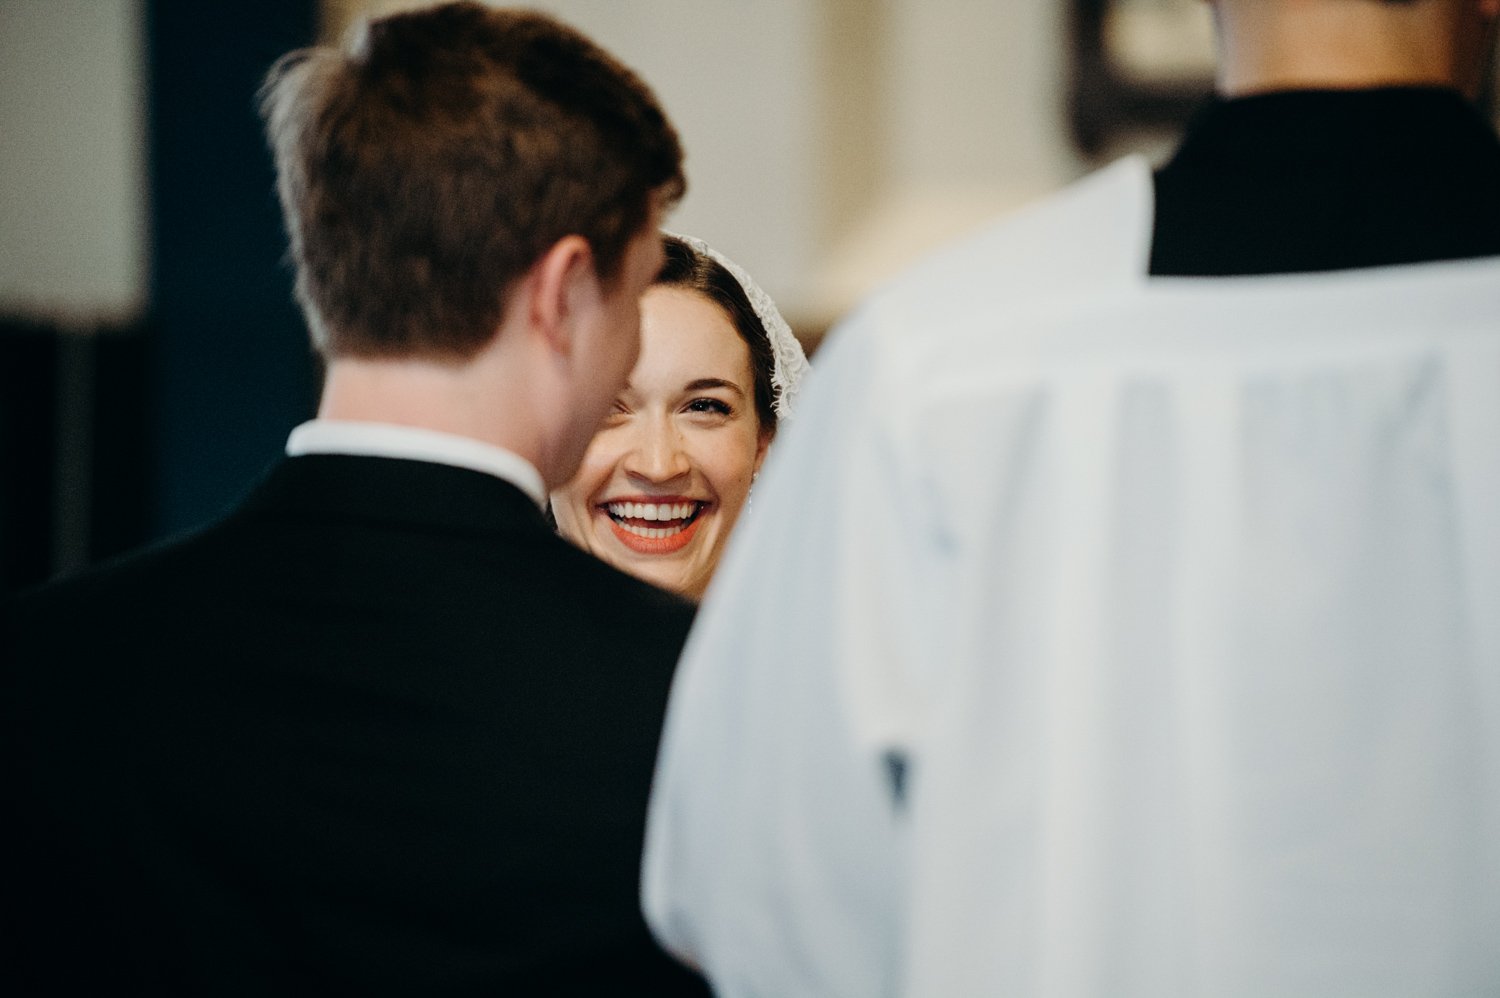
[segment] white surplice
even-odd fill
[[[701,611],[673,692],[651,809],[642,889],[648,919],[666,946],[707,970],[721,996],[1162,997],[1500,995],[1500,260],[1280,278],[1146,280],[1151,211],[1149,168],[1131,159],[923,264],[852,317],[820,354],[796,420],[779,440]]]

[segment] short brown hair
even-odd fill
[[[272,68],[260,93],[296,274],[296,294],[310,325],[314,345],[325,355],[469,357],[491,339],[503,316],[508,290],[555,241],[574,233],[589,241],[601,281],[617,279],[626,246],[648,221],[654,194],[674,202],[685,189],[678,137],[650,91],[632,72],[572,28],[538,12],[497,10],[474,2],[458,2],[374,20],[353,34],[346,51],[322,46],[289,53]]]

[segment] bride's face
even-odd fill
[[[700,598],[718,562],[770,441],[770,429],[760,427],[754,404],[754,380],[748,348],[725,313],[707,297],[682,287],[656,286],[642,297],[641,352],[626,386],[594,438],[574,479],[552,494],[553,511],[562,535],[618,568],[693,599]]]

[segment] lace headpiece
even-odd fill
[[[740,285],[766,332],[771,346],[774,360],[772,375],[773,409],[779,423],[787,421],[791,415],[802,380],[810,368],[804,350],[768,294],[754,282],[741,267],[698,238],[672,232],[665,233],[687,244],[696,252],[715,261],[726,269]]]

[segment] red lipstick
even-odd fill
[[[665,555],[679,551],[691,543],[702,515],[709,504],[681,497],[620,497],[598,505],[599,513],[609,518],[612,531],[621,544],[633,552],[648,555]]]

